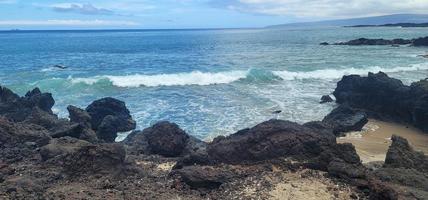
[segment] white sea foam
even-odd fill
[[[355,68],[339,69],[328,69],[303,72],[278,71],[274,71],[274,74],[280,77],[285,80],[304,79],[338,79],[345,75],[355,74],[358,75],[365,75],[369,72],[377,72],[381,71],[387,73],[391,73],[409,71],[428,70],[428,63],[426,64],[415,64],[409,67],[382,68],[377,66],[373,67],[359,69]]]
[[[194,71],[187,73],[168,74],[148,75],[143,75],[139,74],[119,76],[97,76],[85,78],[75,78],[71,77],[67,78],[74,84],[81,83],[92,85],[102,80],[107,80],[111,82],[114,86],[121,87],[137,87],[144,86],[149,87],[164,86],[187,85],[204,85],[221,84],[225,84],[233,82],[246,77],[248,71],[231,71],[214,73],[206,72]]]
[[[92,85],[96,83],[102,79],[104,78],[100,76],[91,77],[87,78],[74,78],[71,76],[70,75],[67,79],[73,84],[84,83],[90,85]]]
[[[241,80],[254,81],[266,81],[266,79],[279,80],[277,79],[289,80],[312,79],[324,79],[329,80],[334,79],[338,79],[345,75],[355,74],[360,75],[365,75],[369,72],[377,72],[381,71],[387,73],[424,70],[428,70],[428,63],[424,64],[417,64],[406,67],[385,68],[379,67],[372,67],[360,69],[355,68],[337,69],[327,69],[304,72],[276,71],[273,72],[257,69],[228,71],[215,73],[195,71],[186,73],[166,74],[148,75],[136,74],[132,75],[114,76],[110,75],[106,76],[97,76],[85,78],[76,78],[70,77],[67,79],[74,84],[81,83],[92,85],[97,83],[102,80],[110,81],[112,85],[119,87],[139,87],[143,86],[147,87],[166,86],[202,85],[203,86],[217,84],[227,84]]]

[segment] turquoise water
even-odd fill
[[[0,83],[22,94],[36,86],[53,94],[56,101],[55,112],[63,117],[67,117],[66,106],[70,104],[84,107],[96,99],[108,96],[116,97],[126,102],[141,130],[160,120],[174,121],[191,134],[203,139],[207,139],[220,135],[226,135],[271,118],[293,120],[301,123],[314,120],[319,120],[333,108],[334,104],[322,105],[318,104],[321,95],[328,94],[334,90],[337,81],[345,74],[365,74],[369,71],[383,71],[402,80],[407,84],[413,81],[428,77],[428,60],[417,56],[428,53],[428,48],[377,46],[354,47],[344,46],[319,46],[319,42],[333,42],[344,41],[361,37],[380,38],[414,38],[428,35],[428,29],[420,28],[330,28],[326,29],[274,30],[265,29],[233,30],[179,30],[157,31],[66,31],[0,32]],[[63,70],[51,67],[58,64],[70,67]],[[282,110],[282,114],[276,115],[270,114],[276,110]]]

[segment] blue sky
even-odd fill
[[[0,0],[0,29],[20,28],[25,29],[76,29],[83,28],[87,29],[96,28],[229,28],[256,27],[293,22],[310,21],[381,15],[403,13],[420,13],[425,14],[428,10],[428,0],[101,0],[84,1],[80,0],[67,1],[51,0]]]

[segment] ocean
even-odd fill
[[[94,31],[6,31],[0,32],[0,84],[10,88],[21,95],[35,87],[39,87],[42,91],[51,92],[56,100],[54,111],[61,117],[67,117],[66,105],[76,105],[84,108],[96,99],[109,96],[125,101],[137,123],[138,129],[143,129],[159,121],[166,120],[176,123],[190,134],[202,139],[208,140],[220,135],[227,135],[269,119],[274,118],[295,121],[301,123],[321,119],[333,109],[335,104],[319,104],[320,97],[333,92],[337,83],[343,75],[382,71],[393,77],[399,78],[406,84],[428,77],[428,59],[417,56],[428,53],[428,48],[379,46],[320,46],[320,42],[334,42],[345,41],[362,37],[391,39],[396,38],[414,38],[428,35],[428,28],[378,28],[331,28],[282,30],[276,29],[179,30],[116,30]],[[65,65],[66,69],[55,68],[54,65]],[[282,110],[281,114],[271,114],[278,110]]]

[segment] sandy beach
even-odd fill
[[[424,133],[417,129],[412,127],[399,124],[370,119],[366,125],[361,132],[353,132],[349,133],[345,136],[337,139],[338,143],[352,143],[356,148],[357,152],[360,156],[363,163],[366,163],[376,161],[384,161],[385,159],[387,150],[391,143],[390,139],[392,135],[398,135],[406,138],[415,149],[423,152],[428,155],[428,134]]]

